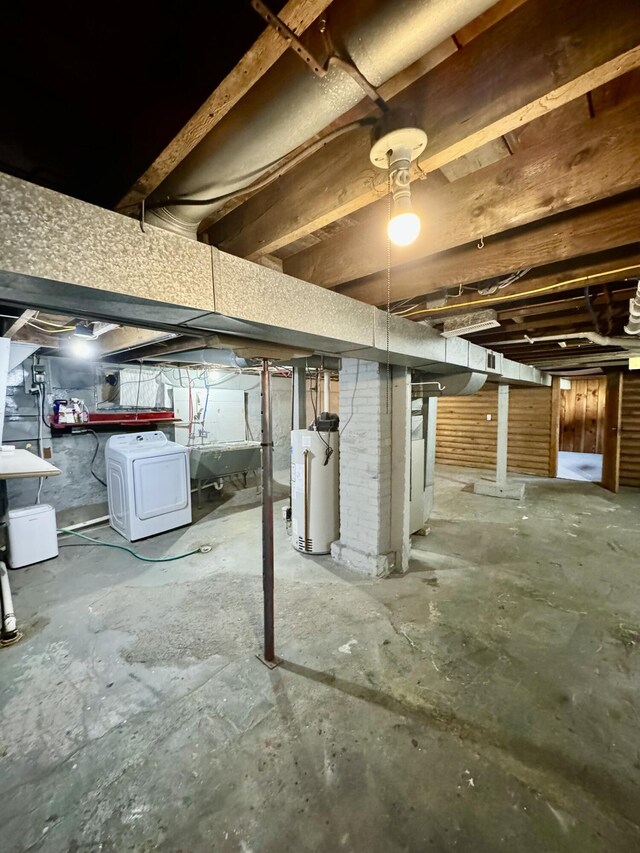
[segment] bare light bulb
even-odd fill
[[[68,345],[70,353],[73,357],[80,359],[91,359],[95,354],[95,345],[93,341],[82,337],[72,337],[70,340]]]
[[[404,212],[396,215],[388,222],[388,235],[390,239],[395,245],[402,246],[406,246],[412,244],[417,238],[420,232],[421,225],[420,218],[414,212]]]

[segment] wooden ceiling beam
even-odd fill
[[[402,265],[392,270],[392,297],[394,301],[417,297],[443,289],[506,276],[521,268],[534,268],[630,244],[640,236],[640,195],[587,206],[541,220],[519,229],[511,229],[485,241],[484,249],[478,251],[476,242],[431,256],[417,263]],[[339,292],[370,304],[383,305],[386,300],[386,274],[381,273],[338,286]]]
[[[116,206],[119,211],[138,204],[159,186],[162,182],[248,91],[275,63],[289,48],[288,42],[271,27],[267,27],[252,47],[208,98],[196,113],[159,155]],[[332,0],[289,0],[278,15],[297,36],[304,32],[329,5]]]
[[[575,137],[571,132],[552,143],[537,145],[443,187],[431,189],[427,182],[414,187],[414,208],[426,222],[423,232],[411,246],[392,249],[392,262],[412,262],[482,238],[486,246],[492,235],[637,188],[640,184],[640,112],[633,106],[592,119],[589,133]],[[387,260],[386,221],[386,202],[385,198],[379,206],[379,221],[353,228],[287,259],[283,270],[294,277],[328,287],[386,269]],[[516,268],[526,265],[523,257]]]
[[[555,295],[575,291],[582,291],[586,285],[601,286],[610,282],[619,282],[625,279],[637,278],[640,274],[640,243],[636,243],[604,255],[589,256],[541,270],[510,286],[499,294],[492,296],[483,296],[477,293],[463,293],[459,299],[453,298],[445,305],[416,311],[403,315],[418,319],[438,319],[487,307],[498,307],[546,293]]]
[[[21,315],[15,319],[7,329],[3,336],[9,338],[15,338],[18,333],[26,325],[39,313],[35,310],[28,309],[28,310],[23,311]]]
[[[121,326],[100,336],[98,340],[100,356],[104,357],[113,354],[132,350],[155,343],[175,338],[175,334],[142,328]]]
[[[545,316],[551,313],[580,309],[584,301],[584,295],[582,294],[572,295],[565,298],[536,304],[531,304],[505,310],[498,309],[498,320],[512,320],[516,322],[521,322],[533,316]],[[609,297],[611,305],[617,308],[622,305],[627,305],[629,300],[636,288],[635,282],[616,289],[610,288]],[[608,303],[602,293],[598,292],[597,286],[596,293],[592,300],[592,305],[597,308]]]
[[[431,172],[452,161],[640,65],[640,7],[635,0],[621,0],[605,6],[598,0],[529,0],[434,69],[392,101],[392,105],[417,110],[417,123],[426,129],[431,139],[419,163],[422,172]],[[330,144],[218,222],[208,231],[210,242],[233,254],[254,259],[279,248],[375,201],[384,191],[384,175],[369,165],[369,131],[363,128]]]

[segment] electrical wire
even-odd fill
[[[140,359],[139,364],[138,385],[137,385],[135,410],[139,409],[138,408],[139,399],[141,382],[143,365]]]
[[[38,446],[40,457],[43,458],[43,434],[42,430],[43,426],[43,418],[41,419],[40,415],[41,411],[44,412],[43,392],[39,383],[36,387],[38,396],[37,404],[38,408]],[[40,505],[41,494],[44,482],[44,478],[40,476],[36,499],[36,505]]]
[[[597,315],[594,309],[591,299],[590,293],[589,286],[585,286],[584,291],[584,300],[593,325],[594,329],[596,333],[601,334],[600,326]]]
[[[94,466],[100,447],[100,442],[98,434],[92,429],[88,428],[84,428],[81,430],[76,430],[74,434],[81,434],[88,433],[92,434],[96,442],[94,451],[89,467],[90,472],[94,478],[106,488],[108,484],[94,471]]]
[[[44,328],[31,320],[26,321],[26,325],[34,328],[41,332],[52,336],[59,333],[74,331],[75,327],[46,328]]]
[[[374,124],[376,119],[370,117],[366,117],[336,129],[327,134],[305,148],[296,155],[287,161],[288,154],[266,165],[262,171],[281,165],[276,171],[243,188],[204,199],[186,198],[167,198],[146,205],[147,211],[168,206],[206,206],[222,201],[230,200],[242,195],[262,189],[281,177],[287,172],[330,142],[351,131],[361,127]],[[248,176],[244,175],[236,180],[241,181]]]
[[[133,549],[123,545],[105,542],[101,540],[95,539],[79,532],[64,528],[57,529],[57,534],[66,534],[75,536],[96,545],[113,548],[125,551],[137,559],[146,562],[154,563],[161,562],[170,562],[185,558],[198,553],[206,553],[211,550],[211,546],[202,546],[179,555],[153,558],[142,555],[133,550]]]
[[[46,387],[45,383],[41,383],[42,387],[40,393],[40,402],[41,404],[39,408],[38,416],[41,417],[42,422],[47,428],[51,429],[51,424],[46,420],[45,413],[45,395]]]
[[[481,295],[486,296],[492,295],[516,282],[529,272],[531,268],[527,268],[525,267],[513,273],[494,284],[483,288],[479,288],[476,292]],[[463,289],[461,285],[460,292]]]
[[[323,465],[324,466],[328,465],[329,459],[333,453],[333,449],[328,441],[324,437],[317,424],[318,418],[317,412],[319,389],[319,368],[316,368],[315,379],[315,401],[313,395],[314,391],[313,386],[310,390],[310,394],[312,405],[314,412],[314,423],[316,427],[316,432],[325,446],[325,459]]]
[[[556,288],[588,281],[607,276],[611,276],[626,272],[633,270],[640,269],[640,264],[634,265],[566,280],[539,288],[515,294],[509,294],[490,297],[480,300],[474,300],[469,302],[416,310],[404,315],[405,316],[411,316],[419,314],[429,314],[445,310],[449,310],[472,306],[476,307],[495,302],[501,302],[516,299],[520,299],[543,292],[547,292]]]
[[[44,325],[56,328],[62,328],[61,324],[58,322],[54,322],[48,321],[40,317],[39,312],[28,322],[37,322]],[[66,326],[63,328],[75,329],[75,325],[73,326]]]

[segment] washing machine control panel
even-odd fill
[[[117,435],[110,438],[109,443],[112,447],[123,448],[137,446],[145,447],[162,445],[166,444],[168,440],[165,434],[158,431],[142,433]]]

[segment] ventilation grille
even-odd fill
[[[313,540],[309,538],[305,539],[306,538],[298,536],[297,541],[297,550],[307,553],[313,553]]]
[[[494,310],[489,309],[481,311],[474,312],[445,320],[442,334],[445,338],[471,334],[477,332],[496,327],[500,325],[497,319],[497,314]]]

